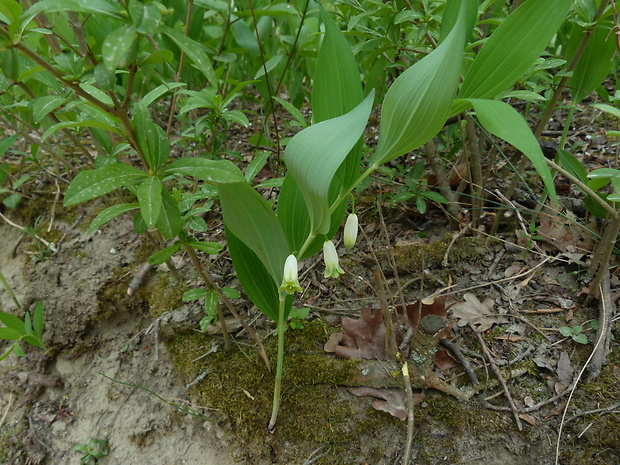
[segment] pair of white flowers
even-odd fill
[[[284,292],[291,294],[302,291],[298,278],[298,268],[296,256],[290,254],[285,263],[282,283],[279,289],[280,292]],[[324,274],[325,278],[332,277],[336,278],[344,272],[339,264],[338,255],[334,243],[330,240],[324,241],[323,250],[324,260],[326,268]],[[344,235],[343,240],[345,247],[352,248],[356,243],[358,228],[358,218],[356,214],[350,214],[347,219],[344,230]]]

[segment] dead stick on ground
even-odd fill
[[[408,414],[407,437],[407,442],[402,462],[402,465],[408,465],[410,457],[414,434],[414,404],[412,386],[409,374],[408,362],[406,360],[402,367],[402,373],[404,382],[407,401]]]
[[[499,369],[495,363],[482,337],[476,330],[474,326],[469,322],[469,326],[479,341],[484,353],[488,360],[492,370],[493,370],[501,384],[514,416],[519,430],[520,431],[522,430],[522,426],[518,410],[511,395],[507,385]]]
[[[605,266],[605,272],[602,277],[600,288],[599,300],[599,325],[596,338],[601,340],[601,346],[594,353],[589,369],[589,380],[598,377],[601,371],[602,366],[606,359],[610,351],[611,333],[611,322],[614,306],[611,296],[609,270]]]
[[[440,340],[440,344],[447,348],[457,359],[460,362],[468,376],[473,386],[479,385],[479,381],[476,374],[468,360],[464,356],[459,347],[446,338]]]
[[[385,349],[388,361],[392,361],[396,360],[397,347],[395,331],[392,318],[392,314],[388,305],[386,294],[382,279],[380,268],[374,268],[374,279],[375,289],[380,305],[381,313],[382,311],[385,327]]]

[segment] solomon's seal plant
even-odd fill
[[[509,17],[488,40],[465,74],[461,99],[455,99],[460,79],[465,46],[471,35],[478,11],[478,1],[447,1],[439,44],[436,49],[401,74],[388,91],[383,102],[378,146],[368,160],[362,160],[361,142],[375,97],[374,90],[363,90],[356,61],[347,40],[331,18],[321,9],[325,32],[317,63],[312,96],[313,124],[305,128],[290,140],[282,157],[287,170],[275,208],[245,181],[218,184],[230,252],[238,276],[248,295],[261,311],[278,324],[278,358],[273,408],[268,430],[274,430],[279,409],[286,319],[292,308],[292,293],[301,289],[297,279],[297,261],[306,259],[323,248],[326,266],[325,277],[336,277],[342,273],[332,239],[342,223],[350,193],[381,165],[420,147],[440,131],[449,116],[473,108],[483,126],[490,132],[512,143],[531,159],[546,185],[551,198],[556,199],[552,178],[537,141],[523,118],[506,103],[491,99],[515,82],[539,55],[555,32],[552,27],[527,37],[525,46],[506,43],[505,34],[515,37],[522,23]],[[561,0],[547,12],[554,27],[559,26],[570,6],[570,0]],[[346,223],[345,244],[348,248],[355,243],[358,217],[351,215]],[[515,12],[520,16],[541,14],[540,8],[528,8],[540,2],[529,2]],[[496,64],[507,57],[514,66],[502,68]]]

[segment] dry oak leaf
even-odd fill
[[[376,410],[386,412],[403,421],[407,419],[408,415],[408,411],[405,391],[401,389],[378,389],[362,386],[347,389],[353,394],[360,397],[369,396],[384,400],[376,400],[371,403],[372,407]],[[420,404],[425,397],[423,393],[413,393],[413,406]]]
[[[463,295],[464,301],[456,303],[450,308],[453,318],[458,319],[457,326],[464,326],[470,323],[476,327],[477,332],[484,332],[493,326],[493,324],[505,323],[509,322],[503,316],[498,314],[493,311],[494,301],[488,296],[482,303],[473,293],[467,293]]]

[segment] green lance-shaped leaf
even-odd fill
[[[245,291],[252,302],[268,317],[274,321],[278,322],[279,310],[279,295],[278,288],[269,272],[258,257],[246,244],[227,228],[226,233],[229,250],[234,264],[236,273]],[[285,308],[285,318],[291,308],[292,300],[292,296],[288,296]]]
[[[149,167],[153,172],[157,172],[170,155],[170,142],[163,129],[151,121],[150,112],[145,106],[140,103],[134,106],[134,114],[132,122],[138,143]]]
[[[165,26],[161,26],[161,31],[176,43],[177,46],[183,50],[188,57],[193,61],[195,67],[205,75],[211,85],[216,85],[218,81],[212,66],[211,61],[201,45],[197,42],[191,39],[175,29]]]
[[[612,59],[616,51],[616,38],[615,31],[608,26],[610,25],[598,24],[593,31],[589,41],[567,84],[570,90],[571,96],[575,105],[595,90],[603,82],[610,72],[612,65]],[[567,53],[567,58],[570,62],[570,57],[574,54],[574,50],[583,37],[584,29],[574,23]]]
[[[108,2],[104,0],[43,0],[35,4],[28,10],[24,13],[23,17],[28,21],[38,14],[43,13],[49,14],[59,12],[65,13],[70,12],[106,16],[121,20],[125,19],[119,8],[121,5],[114,2]]]
[[[149,92],[144,96],[140,102],[141,105],[146,108],[165,94],[179,87],[183,87],[187,85],[187,84],[180,82],[171,82],[162,84],[157,87]]]
[[[91,223],[87,231],[87,234],[90,234],[103,225],[115,218],[129,211],[135,210],[140,208],[139,203],[125,203],[111,206],[105,209],[95,217],[95,218]]]
[[[204,158],[182,158],[167,165],[164,169],[160,170],[160,175],[165,176],[176,174],[190,176],[203,181],[211,183],[236,183],[241,182],[244,178],[243,174],[239,168],[233,163],[227,160],[211,160]]]
[[[330,16],[324,9],[320,6],[321,16],[325,25],[325,35],[318,55],[311,99],[313,121],[316,123],[343,115],[357,106],[363,99],[363,92],[358,65],[347,39]]]
[[[102,196],[116,189],[144,178],[148,175],[136,168],[120,163],[110,163],[99,169],[93,170],[83,171],[74,178],[67,190],[64,201],[65,206],[73,205]]]
[[[409,68],[396,79],[386,94],[382,109],[379,141],[376,153],[372,158],[372,162],[377,165],[385,163],[419,147],[436,135],[443,126],[449,114],[450,108],[458,85],[465,41],[468,6],[469,0],[463,2],[457,21],[445,40],[432,52]]]
[[[463,98],[485,98],[494,97],[515,83],[541,54],[567,16],[572,0],[556,0],[552,1],[530,0],[525,2],[506,18],[502,24],[492,33],[466,72],[459,96]]]
[[[161,14],[157,5],[153,3],[144,4],[137,0],[129,0],[128,9],[133,23],[138,33],[153,35],[157,32],[157,28],[161,20]]]
[[[196,250],[198,250],[208,254],[216,254],[220,252],[224,247],[220,244],[215,242],[207,241],[199,241],[193,238],[189,238],[184,244],[185,247],[190,247]]]
[[[310,216],[312,234],[326,234],[330,228],[330,207],[328,198],[330,185],[339,167],[349,152],[357,142],[363,133],[371,110],[374,97],[373,90],[363,102],[345,115],[310,126],[294,136],[287,146],[283,155],[283,159],[289,171],[294,177],[302,192],[308,208]]]
[[[118,128],[102,122],[95,120],[88,119],[90,120],[76,121],[70,121],[62,122],[55,124],[49,128],[45,131],[42,137],[42,141],[44,141],[54,133],[60,129],[69,128],[74,128],[85,127],[96,128],[115,133],[125,138],[125,134]]]
[[[312,94],[312,114],[313,122],[316,123],[341,116],[347,113],[357,106],[364,98],[359,68],[349,42],[328,13],[321,7],[321,15],[325,25],[325,35],[318,55]],[[359,175],[361,161],[363,140],[360,136],[359,141],[350,151],[341,165],[336,176],[342,187],[348,188]]]
[[[448,35],[461,15],[462,0],[447,0],[442,17],[441,29],[440,32],[439,43],[442,43]],[[469,1],[464,5],[466,8],[465,16],[466,26],[466,43],[471,36],[477,20],[479,3],[477,2]]]
[[[159,216],[162,205],[162,191],[163,185],[157,176],[148,176],[137,188],[136,193],[143,219],[149,228],[154,226],[155,223]]]
[[[182,225],[182,217],[180,211],[176,202],[170,193],[165,189],[161,189],[161,195],[162,203],[160,213],[155,225],[158,230],[165,238],[170,239],[176,237],[180,232]]]
[[[17,50],[14,48],[10,48],[7,50],[3,50],[0,56],[0,65],[1,73],[5,76],[12,81],[18,81],[20,65],[19,67],[20,61],[19,56]]]
[[[23,334],[16,330],[11,328],[0,327],[0,339],[7,340],[18,340],[22,338]]]
[[[3,311],[0,311],[0,320],[6,327],[11,329],[17,332],[21,335],[26,334],[25,325],[23,321],[17,317],[11,314],[7,313]]]
[[[164,248],[154,253],[149,257],[148,262],[151,265],[159,265],[165,262],[169,259],[179,250],[182,245],[182,241],[177,241],[172,245]]]
[[[343,115],[355,108],[364,98],[358,66],[349,43],[329,14],[320,8],[325,27],[325,35],[320,48],[313,85],[312,100],[313,119],[316,123]],[[278,217],[285,231],[291,250],[299,250],[307,238],[311,228],[308,210],[304,197],[292,174],[287,174],[283,183],[278,202]],[[330,188],[334,198],[340,193],[341,188],[347,188],[359,174],[362,144],[361,137],[340,166]],[[342,220],[343,208],[339,208],[331,215],[329,237],[334,235]],[[301,259],[311,255],[320,249],[323,244],[322,238],[306,249]],[[333,199],[329,198],[330,204]]]
[[[21,16],[23,9],[21,5],[17,1],[13,0],[3,0],[0,4],[0,21],[1,21],[7,24],[10,24]]]
[[[242,182],[217,184],[225,224],[228,229],[256,254],[272,278],[275,286],[281,285],[285,260],[290,253],[285,235],[279,222],[269,203],[243,179]],[[241,264],[235,263],[236,267]]]
[[[302,192],[291,174],[287,174],[282,185],[278,201],[278,218],[285,232],[291,251],[300,251],[310,233],[311,227],[308,209]],[[331,214],[329,231],[324,235],[328,238],[332,238],[340,227],[347,208],[347,202],[342,202]],[[322,235],[315,238],[313,242],[305,248],[304,253],[296,258],[300,260],[311,256],[322,248],[325,239]],[[330,204],[335,200],[339,193],[339,187],[343,183],[333,180],[328,197]]]
[[[42,336],[44,324],[44,305],[41,300],[36,306],[33,315],[33,326],[34,334],[39,338],[43,337]]]
[[[132,46],[138,35],[135,27],[133,26],[123,26],[110,33],[103,42],[101,50],[104,66],[108,73],[114,73],[116,70],[120,62]]]
[[[495,100],[469,99],[475,110],[477,117],[485,129],[514,146],[529,158],[543,181],[547,191],[553,201],[557,202],[557,198],[552,177],[543,153],[537,140],[524,118],[513,108],[504,102]]]
[[[44,96],[38,97],[32,100],[29,105],[32,108],[34,121],[35,123],[39,123],[43,118],[66,102],[66,99],[64,97],[52,95],[48,96]]]

